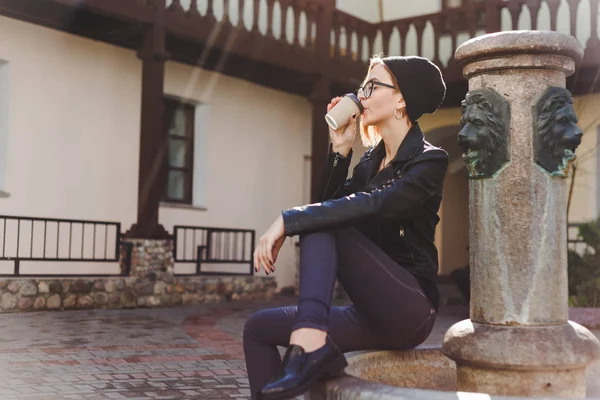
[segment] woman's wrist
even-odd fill
[[[332,145],[332,150],[334,153],[338,153],[344,157],[347,157],[349,154],[352,147],[351,145],[338,146]]]

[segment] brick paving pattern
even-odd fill
[[[56,400],[61,399],[250,399],[241,340],[243,324],[249,314],[256,309],[293,303],[295,299],[287,298],[268,302],[238,302],[190,308],[45,312],[0,314],[0,400],[16,399]],[[440,343],[444,331],[451,323],[464,317],[464,313],[442,320],[428,343]]]

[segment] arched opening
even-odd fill
[[[439,275],[447,276],[456,269],[467,266],[469,262],[469,254],[468,250],[469,240],[469,213],[468,209],[469,201],[468,178],[461,155],[463,151],[456,143],[457,135],[461,128],[460,124],[436,128],[425,135],[429,142],[446,150],[449,155],[449,167],[445,178],[443,198],[441,208],[441,219],[438,228],[440,232],[439,237],[441,242],[438,249],[440,254],[440,266]]]

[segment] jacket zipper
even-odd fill
[[[414,259],[414,256],[404,228],[403,226],[400,226],[399,231],[399,236],[403,238],[408,252],[411,259]]]
[[[337,166],[339,158],[339,156],[336,152],[335,157],[333,163],[332,171],[331,172],[327,183],[323,192],[323,197],[327,193],[332,177],[334,173],[335,167]]]

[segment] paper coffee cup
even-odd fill
[[[340,101],[324,116],[327,123],[333,130],[337,130],[342,127],[348,124],[353,114],[361,114],[363,110],[363,107],[356,95],[352,93],[345,94]]]

